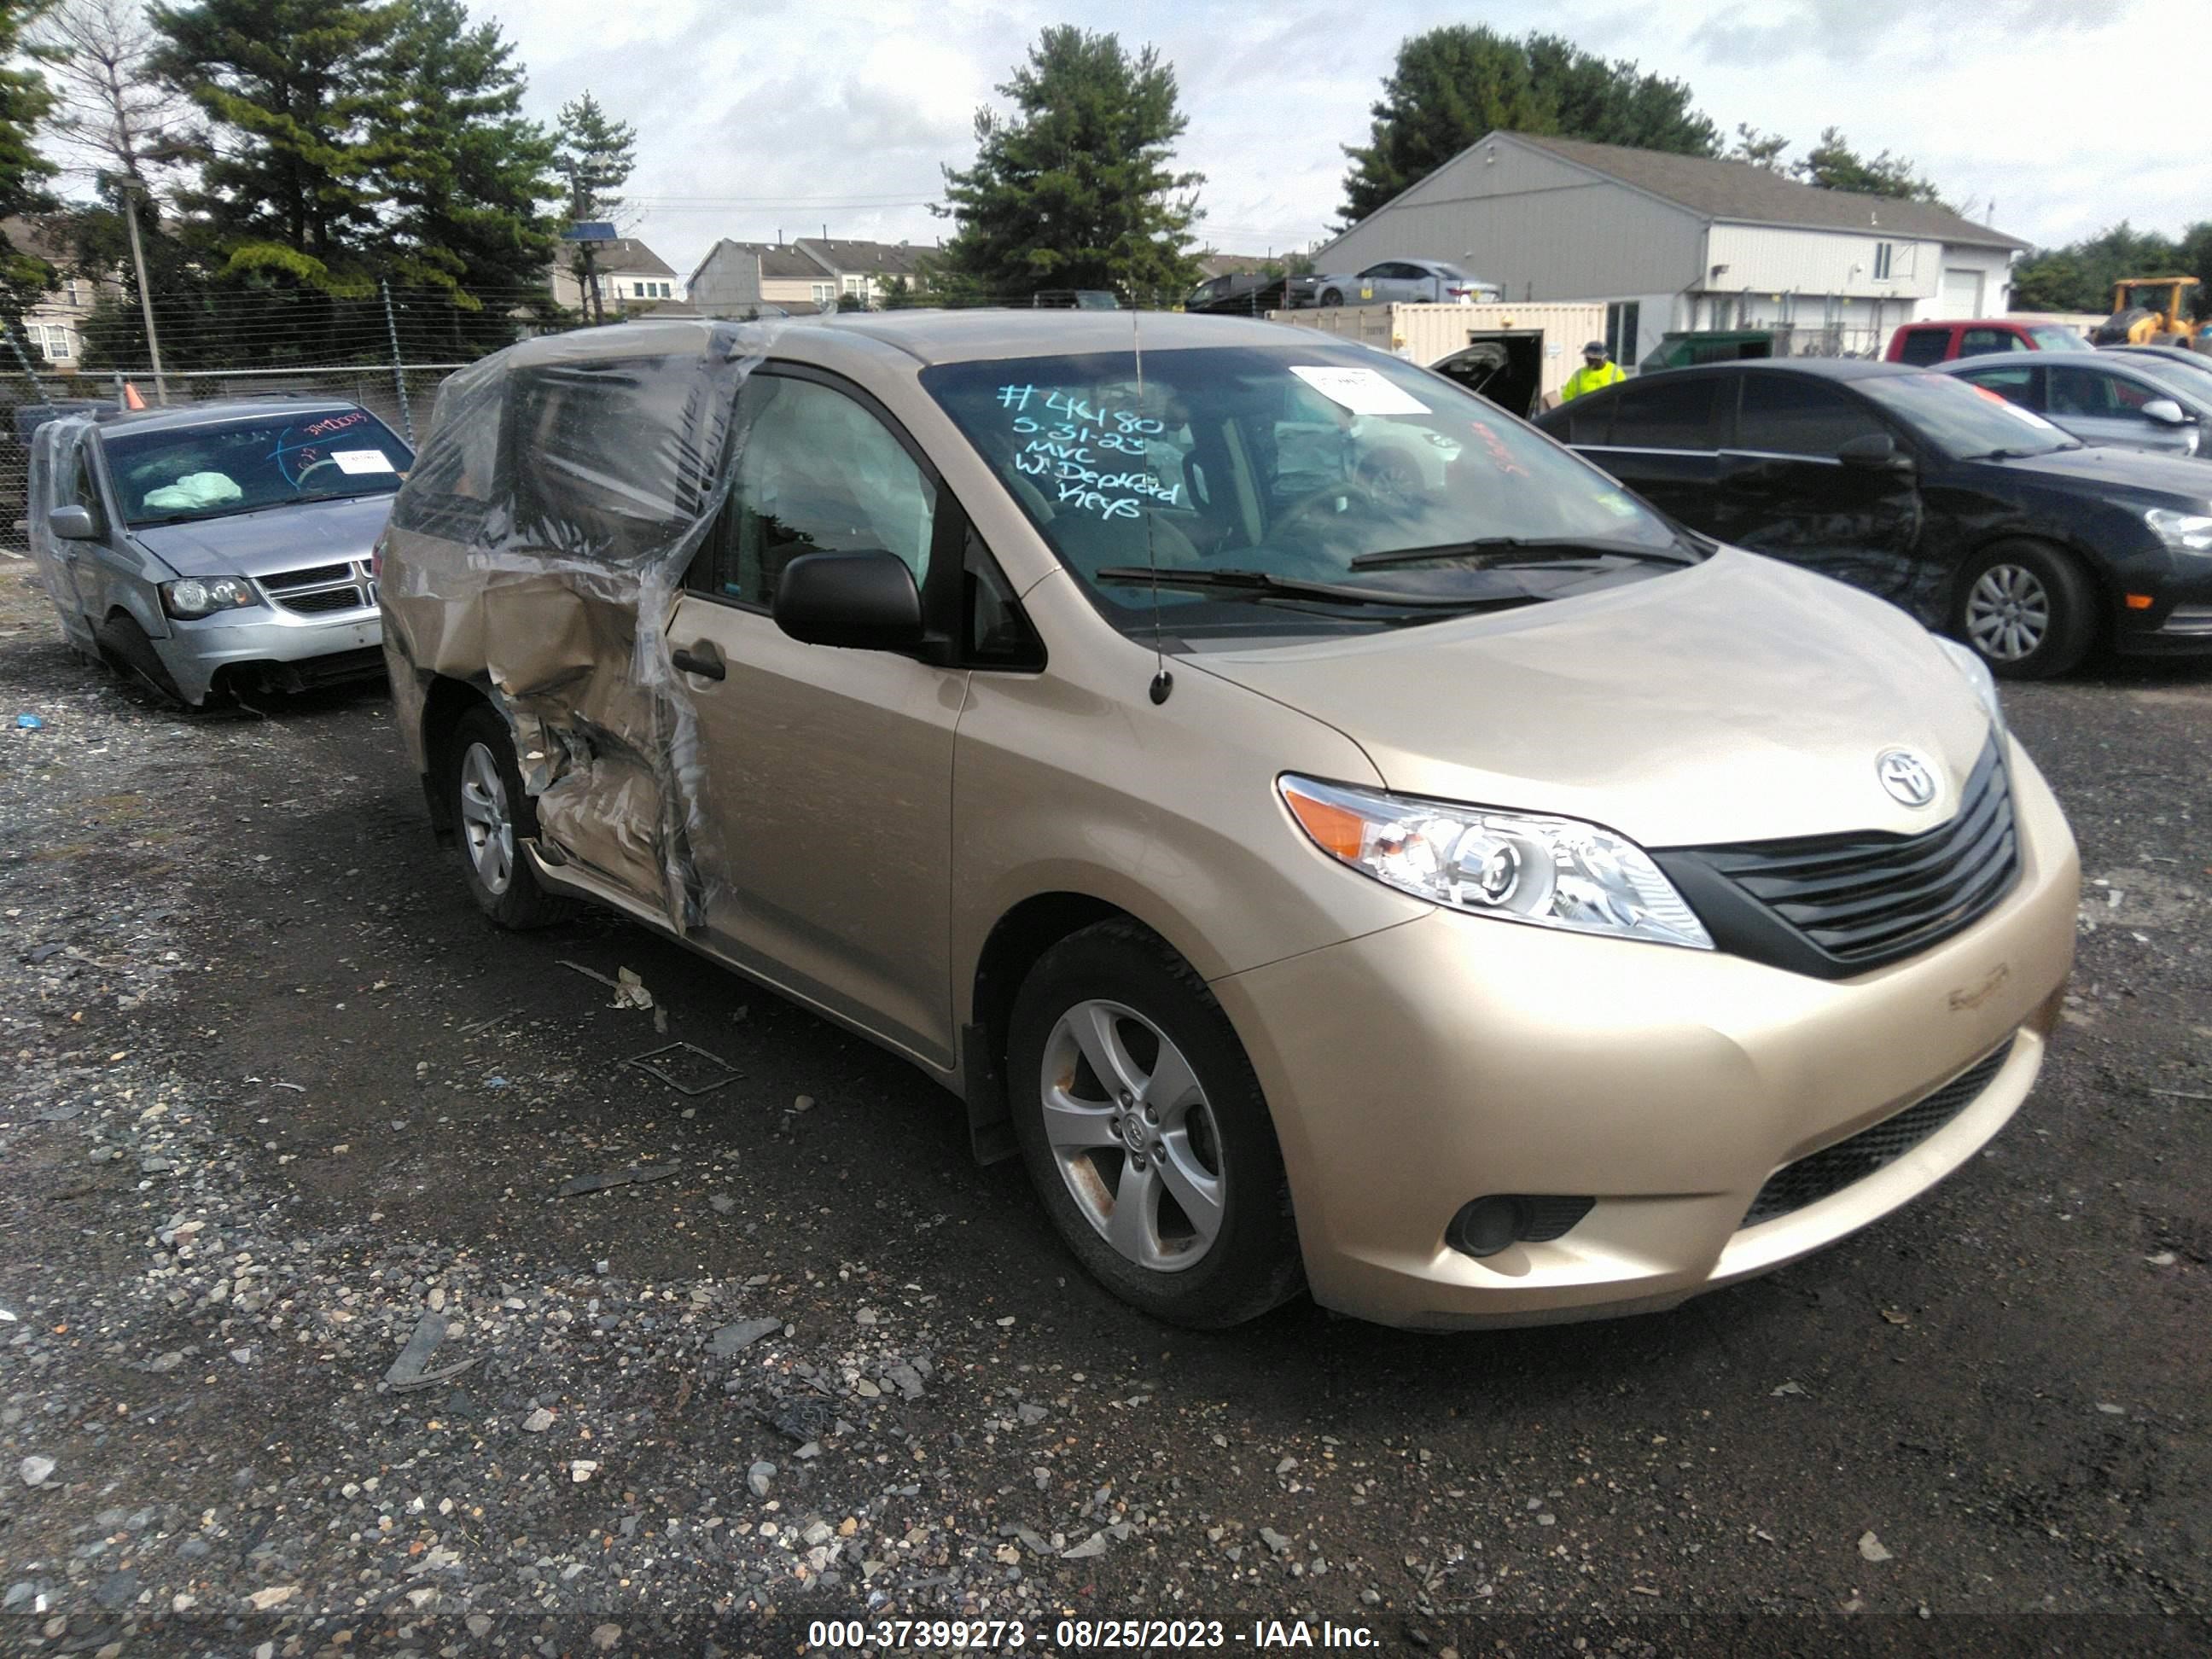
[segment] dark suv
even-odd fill
[[[2203,461],[2084,447],[2045,420],[1948,375],[1858,360],[1784,359],[1665,371],[1584,396],[1537,417],[1538,427],[1576,448],[1678,521],[1716,539],[1822,571],[1888,599],[1972,645],[1999,674],[2038,678],[2066,672],[2100,641],[2133,653],[2212,652],[2212,512]]]

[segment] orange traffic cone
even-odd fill
[[[126,381],[124,390],[124,403],[126,409],[131,410],[143,410],[149,407],[133,384]]]

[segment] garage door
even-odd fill
[[[1946,268],[1943,276],[1941,315],[1948,318],[1973,318],[1983,314],[1982,304],[1984,272],[1971,269]]]

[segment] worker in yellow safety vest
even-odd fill
[[[1583,366],[1567,378],[1560,394],[1562,403],[1623,380],[1626,378],[1618,365],[1610,361],[1603,341],[1592,340],[1583,349]]]

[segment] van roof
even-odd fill
[[[307,416],[323,413],[350,410],[361,406],[343,398],[264,397],[182,404],[162,408],[105,416],[99,422],[104,431],[115,434],[185,428],[276,415]]]
[[[1261,320],[1175,313],[1060,309],[977,308],[856,313],[747,324],[684,319],[648,320],[541,337],[511,348],[514,366],[708,350],[718,337],[737,339],[757,329],[771,340],[800,330],[818,340],[835,335],[856,335],[895,349],[924,364],[1121,350],[1139,341],[1148,351],[1242,344],[1290,344],[1304,335],[1316,351],[1352,343],[1311,329],[1291,336],[1283,325]]]

